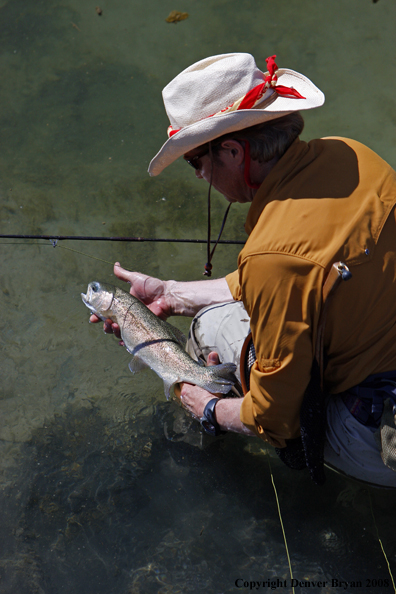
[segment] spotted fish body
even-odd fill
[[[212,393],[219,393],[226,394],[231,390],[236,380],[234,373],[236,368],[234,364],[229,363],[208,367],[202,366],[192,359],[184,349],[184,338],[178,329],[157,317],[147,306],[130,294],[114,286],[94,281],[88,284],[87,294],[81,294],[84,304],[95,314],[103,320],[110,319],[119,325],[122,339],[127,349],[134,356],[129,366],[133,373],[145,367],[149,367],[161,377],[164,382],[165,395],[169,399],[171,386],[179,382],[187,382],[201,387]]]

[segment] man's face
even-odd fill
[[[252,197],[244,181],[244,150],[240,142],[232,141],[224,141],[216,151],[216,157],[210,157],[208,145],[204,145],[186,153],[183,158],[195,169],[196,178],[205,179],[209,184],[212,176],[212,185],[218,191],[231,203],[236,202],[244,203],[252,201]]]

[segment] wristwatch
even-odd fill
[[[215,407],[220,398],[214,398],[209,401],[205,407],[202,418],[200,420],[202,426],[206,433],[211,434],[209,435],[217,436],[225,432],[221,431],[221,430],[219,425],[216,420],[215,415]]]

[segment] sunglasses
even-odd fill
[[[207,148],[203,150],[198,154],[190,158],[183,157],[186,162],[192,167],[196,170],[200,170],[201,166],[200,159],[204,156],[209,153],[209,147],[207,147]]]

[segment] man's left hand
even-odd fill
[[[180,394],[178,395],[184,408],[194,417],[201,420],[206,404],[215,396],[222,397],[221,393],[215,395],[197,386],[186,383],[182,383]],[[208,355],[207,366],[218,365],[220,362],[218,354],[216,352],[212,352]]]

